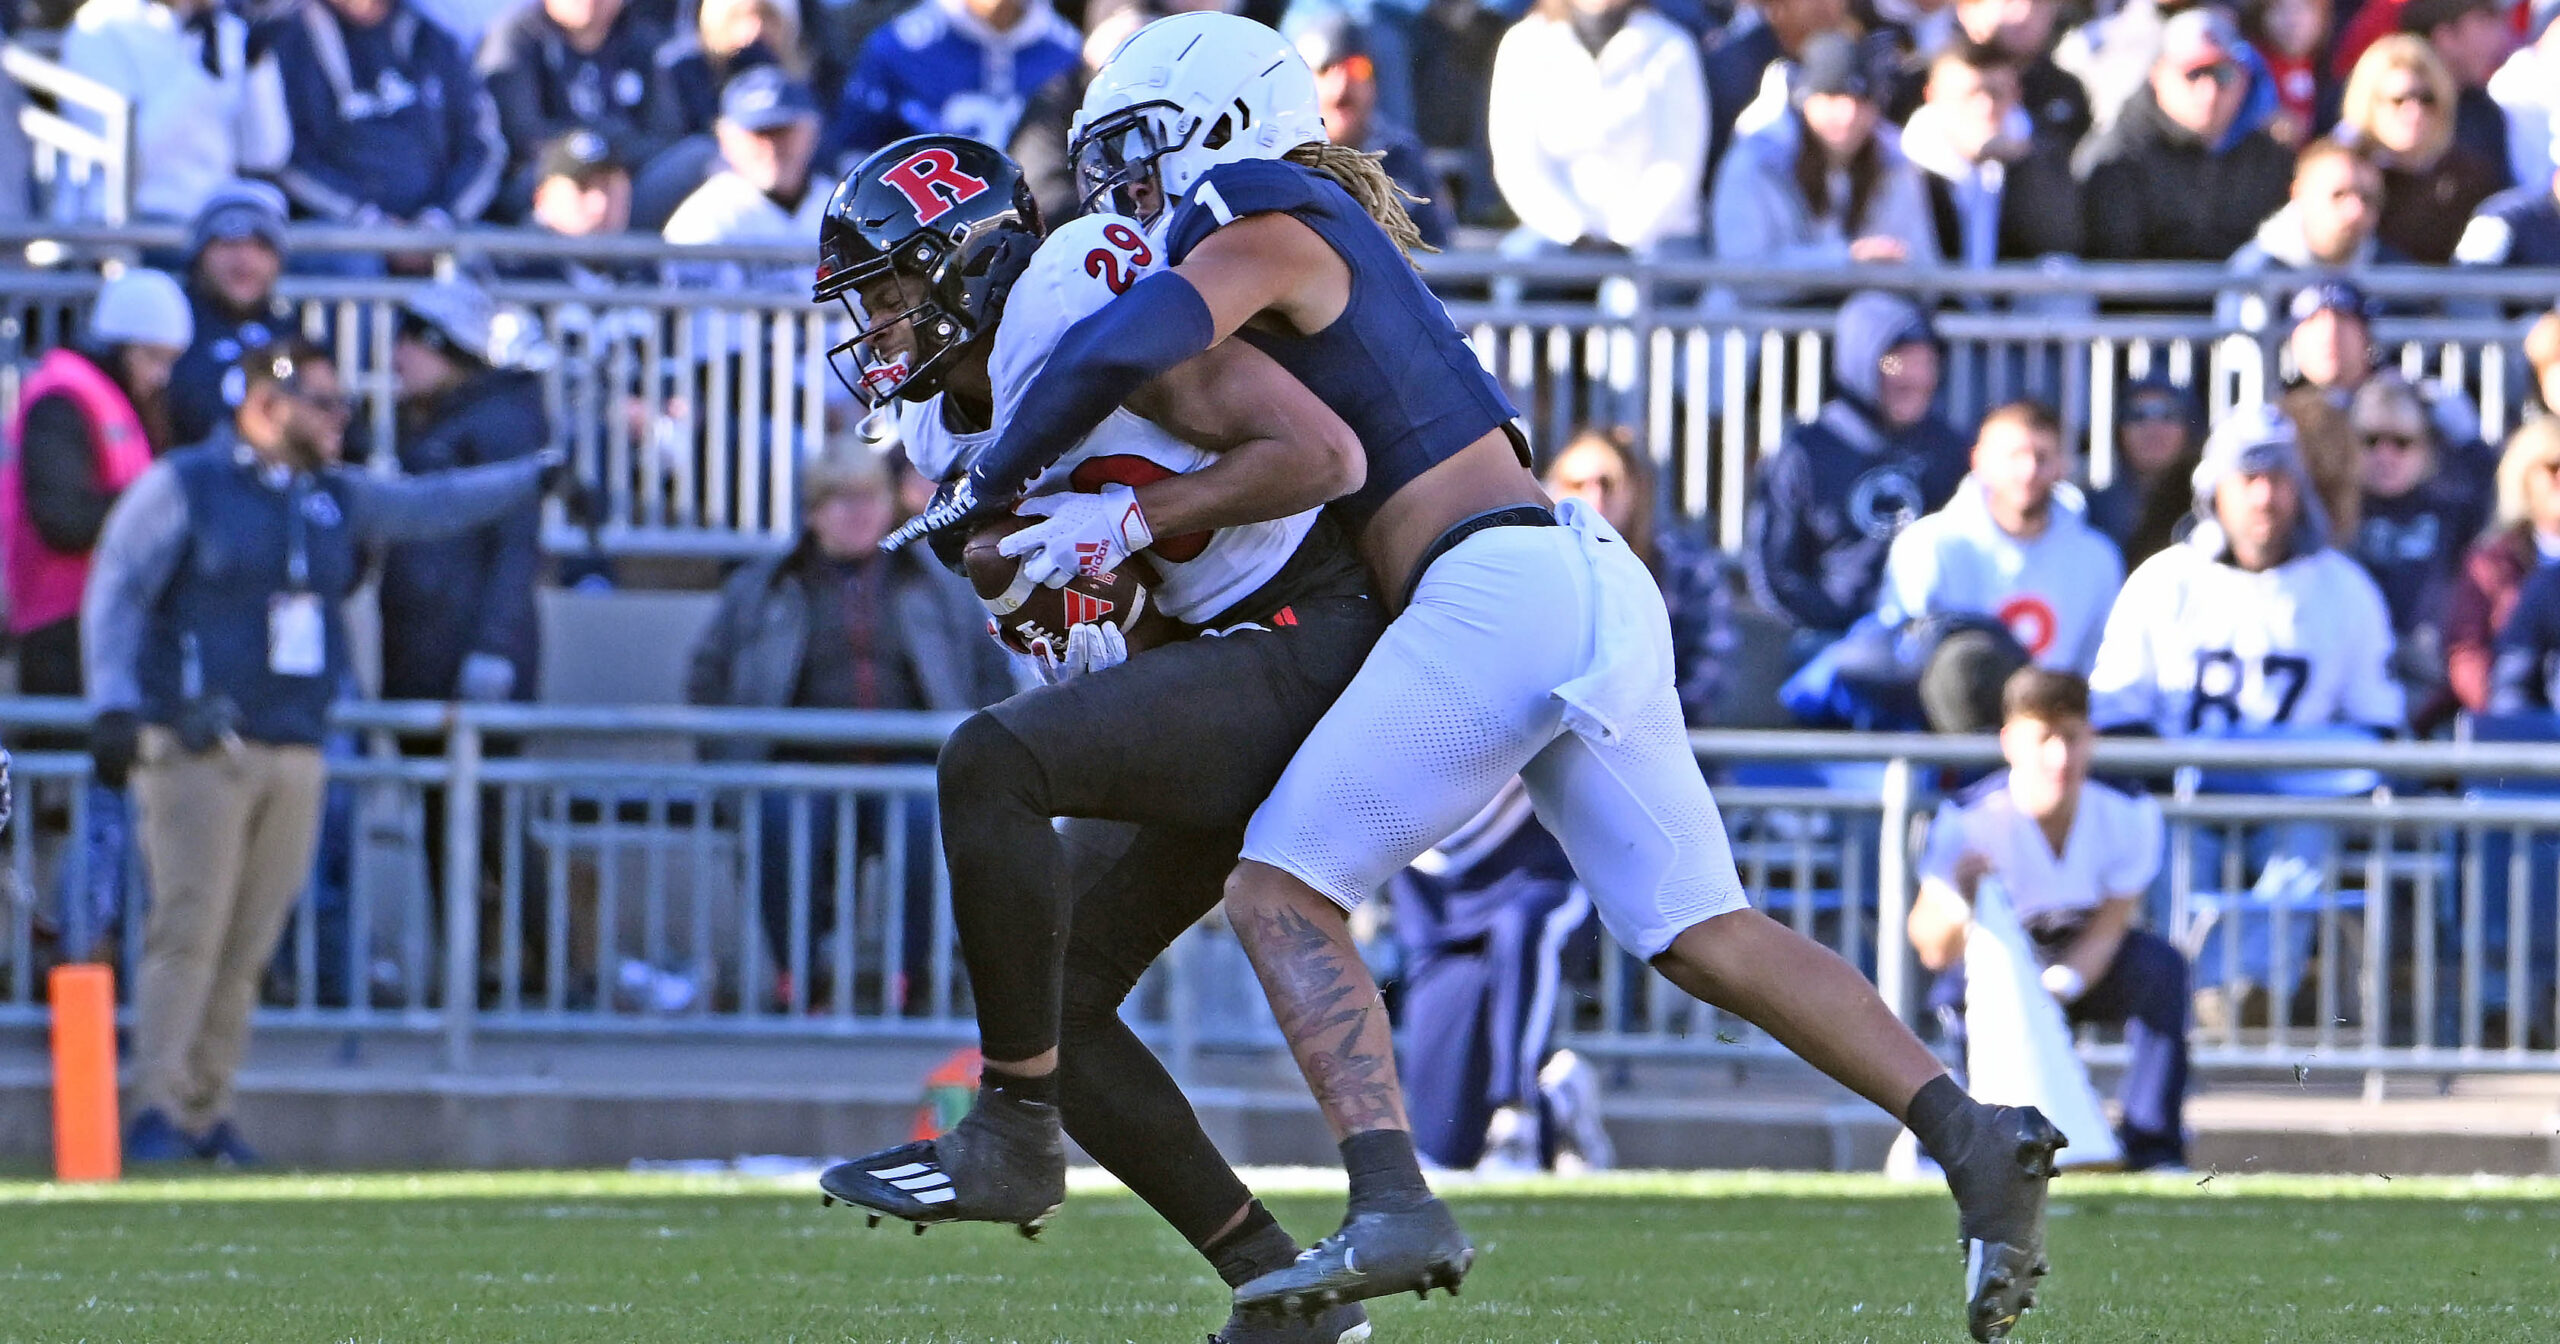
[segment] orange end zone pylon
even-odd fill
[[[114,1181],[121,1175],[121,1152],[114,1025],[114,983],[112,970],[105,965],[80,964],[56,967],[50,974],[54,1087],[55,1173],[63,1182]]]

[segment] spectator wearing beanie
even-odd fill
[[[1699,232],[1700,176],[1706,153],[1708,105],[1693,41],[1677,25],[1632,0],[1544,0],[1504,36],[1493,66],[1488,125],[1495,181],[1522,225],[1522,246],[1613,248],[1642,253],[1675,239],[1694,239]]]
[[[2551,143],[2551,159],[2542,176],[2485,200],[2465,228],[2455,248],[2453,260],[2464,265],[2523,267],[2560,267],[2560,138]]]
[[[820,139],[820,161],[833,165],[913,134],[957,133],[999,148],[1011,141],[1031,93],[1081,63],[1082,36],[1044,0],[924,0],[868,38]]]
[[[2497,472],[2497,501],[2494,529],[2470,548],[2449,594],[2445,616],[2446,679],[2460,707],[2475,714],[2489,712],[2493,701],[2493,669],[2497,637],[2509,624],[2528,578],[2560,561],[2560,417],[2547,416],[2528,422],[2511,436]]]
[[[387,699],[502,701],[532,699],[537,658],[534,589],[540,566],[538,506],[529,499],[519,508],[468,532],[391,547],[382,574],[382,695]],[[551,444],[539,375],[508,367],[495,349],[497,314],[487,294],[466,282],[441,282],[416,289],[405,301],[391,360],[397,391],[397,458],[402,473],[415,476],[524,458]]]
[[[224,388],[243,351],[264,346],[292,329],[293,313],[275,291],[286,257],[286,202],[281,192],[264,182],[237,181],[223,184],[207,200],[190,227],[186,281],[195,337],[179,360],[171,378],[168,401],[173,444],[201,442],[231,415]]]
[[[2236,124],[2247,93],[2239,34],[2218,10],[2198,9],[2181,12],[2162,25],[2160,46],[2145,87],[2132,98],[2116,121],[2083,147],[2084,205],[2090,258],[2108,260],[2223,261],[2251,239],[2262,220],[2282,206],[2288,194],[2293,156],[2263,129],[2241,130]]]
[[[1823,33],[1805,44],[1789,112],[1738,139],[1717,174],[1712,203],[1713,248],[1717,259],[1742,265],[1831,268],[1854,262],[1927,265],[1941,258],[1922,174],[1903,154],[1899,132],[1883,123],[1879,103],[1892,54],[1882,42]]]
[[[1964,439],[1933,410],[1940,360],[1937,336],[1926,315],[1906,298],[1870,291],[1851,296],[1838,311],[1832,348],[1835,393],[1814,420],[1793,427],[1760,469],[1751,508],[1744,558],[1751,591],[1761,608],[1807,632],[1799,647],[1828,642],[1873,610],[1890,546],[1903,527],[1948,503],[1967,468]]]
[[[311,0],[276,22],[271,39],[294,132],[293,157],[277,179],[301,213],[334,222],[361,225],[382,223],[444,228],[476,221],[495,199],[508,154],[491,100],[457,42],[408,0]]]
[[[6,464],[0,464],[0,527],[5,527],[5,574],[9,594],[8,629],[18,646],[20,692],[37,695],[76,696],[82,692],[79,609],[93,551],[112,504],[170,444],[164,402],[173,366],[193,338],[193,318],[177,282],[159,271],[131,269],[106,282],[99,291],[82,342],[48,351],[22,384]]]
[[[2382,38],[2358,61],[2344,94],[2340,135],[2372,157],[2383,168],[2383,203],[2377,236],[2413,260],[2434,265],[2448,262],[2474,210],[2504,186],[2507,172],[2504,155],[2491,162],[2457,141],[2454,108],[2456,85],[2444,62],[2419,38],[2403,34]]]
[[[132,118],[132,206],[139,216],[173,221],[189,219],[225,181],[244,174],[273,172],[285,164],[293,142],[276,64],[261,52],[254,61],[248,23],[212,0],[87,0],[63,36],[61,61],[66,69],[102,84],[130,101]]]
[[[2509,132],[2505,113],[2487,86],[2515,49],[2510,0],[2410,0],[2400,13],[2400,32],[2423,39],[2447,69],[2457,91],[2448,111],[2452,120],[2454,141],[2490,170],[2501,188],[2517,184],[2511,166]]]
[[[1773,67],[1789,66],[1799,60],[1806,44],[1818,34],[1848,30],[1847,0],[1756,0],[1738,8],[1734,19],[1705,39],[1703,67],[1709,116],[1709,146],[1704,166],[1706,180],[1713,182],[1737,132],[1737,122],[1744,110],[1761,98]]]
[[[486,36],[476,66],[486,83],[511,157],[498,214],[520,220],[529,208],[540,153],[547,144],[572,131],[583,130],[602,136],[625,163],[646,162],[686,133],[680,108],[663,84],[658,57],[667,35],[626,0],[529,0]]]
[[[2376,364],[2370,326],[2379,311],[2359,287],[2345,280],[2328,280],[2296,293],[2288,310],[2292,325],[2287,346],[2297,377],[2278,403],[2297,435],[2296,450],[2317,493],[2333,536],[2351,536],[2357,526],[2361,499],[2361,458],[2348,417],[2355,394],[2372,376]]]

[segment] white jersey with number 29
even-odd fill
[[[1009,294],[990,362],[998,428],[1010,423],[1020,398],[1068,328],[1162,265],[1161,251],[1134,222],[1117,215],[1088,215],[1069,222],[1049,235]],[[1156,604],[1177,619],[1202,623],[1254,592],[1279,572],[1314,523],[1318,510],[1308,510],[1292,517],[1179,536],[1159,536],[1146,555],[1160,578],[1151,592]],[[1028,496],[1065,490],[1098,491],[1107,485],[1137,486],[1209,465],[1216,455],[1176,438],[1144,418],[1122,407],[1031,483]]]
[[[2394,641],[2382,595],[2357,562],[2329,547],[2260,573],[2240,569],[2187,542],[2155,554],[2127,578],[2107,621],[2091,678],[2093,722],[2102,729],[2141,724],[2165,737],[2251,735],[2344,724],[2396,729],[2404,718],[2404,694],[2388,672]]]

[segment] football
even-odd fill
[[[1066,634],[1074,624],[1107,623],[1120,627],[1134,651],[1153,642],[1143,638],[1156,623],[1140,624],[1149,613],[1148,588],[1135,561],[1100,576],[1078,576],[1059,588],[1035,584],[1022,574],[1021,560],[1002,555],[997,547],[1002,538],[1041,520],[1032,517],[1016,516],[995,521],[972,536],[963,551],[963,566],[974,589],[991,614],[993,634],[1009,649],[1027,655],[1042,641],[1063,652]]]

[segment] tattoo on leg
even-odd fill
[[[1256,962],[1278,1023],[1298,1056],[1317,1099],[1349,1134],[1394,1125],[1401,1108],[1400,1088],[1395,1075],[1391,1044],[1372,1046],[1367,1040],[1373,1024],[1384,1022],[1384,1008],[1374,988],[1365,989],[1351,975],[1336,939],[1301,911],[1282,908],[1254,914],[1254,942],[1268,960]]]

